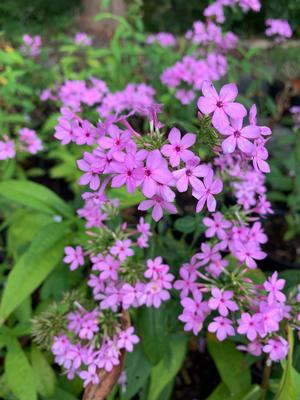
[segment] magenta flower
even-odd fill
[[[55,126],[55,132],[54,137],[59,140],[60,140],[63,145],[69,144],[71,141],[75,141],[76,137],[75,133],[76,131],[79,127],[78,121],[69,121],[65,118],[61,116],[58,120],[58,125]]]
[[[202,243],[201,246],[201,252],[196,254],[195,257],[200,260],[199,265],[202,266],[221,257],[219,251],[220,249],[219,244],[213,245],[215,246],[210,247],[210,245],[206,243]]]
[[[261,260],[265,258],[266,257],[266,253],[260,250],[259,246],[254,242],[249,242],[243,243],[237,240],[234,244],[234,253],[238,260],[245,263],[249,268],[253,269],[257,267],[255,260]]]
[[[70,270],[72,271],[76,270],[79,266],[83,266],[84,264],[84,260],[83,251],[81,246],[76,246],[76,248],[73,248],[69,246],[65,247],[65,252],[66,256],[63,258],[64,262],[70,264]]]
[[[109,149],[109,153],[111,154],[117,151],[120,151],[125,148],[129,141],[130,141],[131,135],[129,131],[123,131],[118,128],[118,126],[114,125],[110,125],[108,128],[108,135],[110,136],[104,136],[99,139],[98,142],[101,148],[105,149]]]
[[[173,168],[179,165],[181,160],[186,161],[194,157],[194,153],[187,149],[195,144],[196,140],[196,135],[191,133],[186,133],[181,139],[181,132],[176,128],[172,128],[168,136],[168,139],[171,144],[165,144],[161,150],[162,154],[170,159],[170,163]]]
[[[268,297],[268,304],[272,304],[277,301],[281,303],[285,303],[286,297],[281,291],[284,287],[286,283],[284,279],[278,279],[278,273],[277,271],[272,274],[272,276],[268,278],[268,280],[264,283],[264,287],[267,292],[269,292]]]
[[[89,186],[92,190],[96,190],[98,189],[100,185],[100,181],[99,174],[101,174],[103,170],[102,165],[102,164],[98,158],[94,155],[90,153],[86,152],[84,152],[84,154],[83,159],[77,161],[77,165],[80,170],[86,172],[80,177],[79,184],[81,185],[85,185],[89,184]]]
[[[220,342],[221,341],[225,340],[227,336],[234,336],[235,334],[234,328],[232,326],[232,321],[229,319],[221,316],[217,316],[219,317],[214,318],[213,322],[211,322],[208,326],[208,331],[212,333],[216,333],[217,338]]]
[[[97,268],[100,272],[101,270],[100,277],[101,280],[105,280],[110,279],[116,281],[118,278],[118,272],[117,272],[120,266],[120,265],[119,261],[115,260],[111,255],[107,255],[104,259],[97,262]]]
[[[113,255],[119,258],[119,259],[122,263],[126,258],[134,255],[134,252],[130,247],[132,243],[130,239],[129,239],[122,240],[118,240],[116,241],[114,246],[111,247],[110,252]]]
[[[7,138],[6,137],[4,141],[0,141],[0,160],[11,159],[15,157],[16,153],[15,149],[15,145],[14,141],[10,140]]]
[[[175,171],[173,171],[173,175],[176,180],[176,186],[179,192],[186,192],[190,184],[195,191],[201,190],[202,186],[199,177],[205,177],[209,173],[210,169],[207,165],[199,165],[200,158],[195,156],[193,158],[189,159],[186,163],[185,167]]]
[[[114,163],[113,169],[118,175],[114,176],[112,180],[111,187],[116,188],[114,187],[119,187],[125,184],[126,188],[129,193],[134,193],[136,188],[143,177],[143,168],[135,168],[136,164],[134,157],[130,154],[126,154],[125,158],[123,163]]]
[[[197,276],[195,273],[191,273],[188,269],[183,266],[182,266],[179,271],[181,280],[180,278],[174,283],[174,287],[175,289],[180,291],[180,297],[183,298],[187,297],[189,293],[190,293],[197,289],[197,283],[195,282],[197,278]]]
[[[151,198],[157,193],[158,187],[158,183],[167,185],[173,180],[172,175],[168,169],[167,166],[166,160],[163,159],[159,150],[153,150],[147,155],[146,165],[144,169],[144,175],[142,185],[142,191],[145,196]]]
[[[279,336],[278,339],[269,339],[267,343],[263,348],[263,351],[268,354],[271,360],[276,362],[286,358],[287,355],[289,350],[289,345],[287,341],[283,338]]]
[[[228,136],[228,138],[223,141],[222,144],[223,151],[226,153],[231,153],[235,151],[237,146],[243,153],[250,154],[252,153],[254,147],[253,143],[248,140],[253,139],[260,137],[260,130],[258,126],[250,125],[243,127],[243,117],[238,119],[230,119],[231,124],[220,128],[219,130],[222,135]]]
[[[201,211],[207,202],[207,207],[210,212],[214,212],[216,208],[216,201],[214,195],[218,194],[222,191],[223,187],[223,183],[222,183],[221,179],[217,178],[218,179],[213,180],[213,171],[211,170],[206,176],[203,183],[200,181],[200,186],[196,191],[194,190],[192,194],[198,201],[196,208],[197,213]]]
[[[134,328],[132,327],[130,327],[124,331],[121,331],[119,334],[118,338],[117,345],[119,349],[126,349],[126,351],[131,352],[133,351],[133,345],[138,343],[140,341],[138,337],[134,333]]]
[[[211,293],[213,297],[209,299],[208,306],[213,310],[219,309],[218,310],[221,316],[226,316],[229,314],[229,310],[232,311],[237,311],[238,307],[235,301],[231,300],[234,294],[233,291],[223,291],[223,292],[218,288],[214,287],[216,288],[212,288]]]
[[[234,119],[238,119],[242,118],[246,116],[247,112],[245,108],[242,104],[233,102],[238,95],[238,91],[236,85],[232,83],[224,85],[221,89],[219,96],[212,83],[208,81],[204,81],[202,85],[202,92],[204,96],[200,97],[197,104],[200,111],[204,114],[209,114],[213,113],[212,120],[213,126],[217,129],[221,129],[229,125],[229,117]]]
[[[152,213],[152,217],[156,222],[160,220],[163,216],[163,209],[166,209],[169,213],[174,214],[177,212],[175,205],[164,200],[161,196],[155,196],[151,198],[152,199],[142,201],[139,206],[137,210],[145,211],[153,207]]]
[[[205,235],[208,239],[209,238],[216,236],[220,239],[225,239],[227,235],[225,230],[231,227],[231,222],[224,219],[223,215],[219,212],[217,212],[213,214],[213,219],[206,217],[203,220],[203,224],[209,228],[205,231]]]
[[[80,379],[81,378],[84,382],[84,387],[85,387],[89,384],[97,385],[99,382],[99,378],[97,373],[96,366],[95,364],[92,364],[88,366],[88,370],[86,372],[86,370],[79,372]]]
[[[151,278],[156,280],[159,276],[161,272],[166,266],[166,264],[163,264],[162,259],[162,257],[157,257],[153,260],[149,259],[147,261],[147,268],[144,274],[145,277],[149,279]]]
[[[239,325],[237,331],[240,334],[245,334],[250,341],[254,341],[256,339],[258,330],[259,330],[259,316],[256,314],[252,316],[248,313],[245,312],[241,314],[241,319],[237,320]]]

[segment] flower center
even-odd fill
[[[181,150],[180,146],[178,145],[175,146],[175,151],[178,152],[182,151]]]
[[[223,106],[223,102],[219,100],[216,105],[218,106],[216,107],[222,108]]]
[[[238,138],[242,135],[240,135],[240,131],[236,130],[234,133],[234,137],[237,138]]]

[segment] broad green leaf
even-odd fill
[[[58,214],[67,217],[72,216],[72,210],[62,199],[49,189],[41,185],[34,182],[23,180],[10,180],[6,181],[0,182],[0,195],[6,199],[20,204],[32,209],[33,209],[48,213],[53,215]]]
[[[249,392],[244,395],[239,394],[235,395],[232,395],[226,385],[222,382],[221,382],[211,394],[208,398],[207,400],[229,400],[227,399],[234,400],[261,400],[261,390],[260,386],[256,385],[251,386]]]
[[[194,231],[195,230],[197,221],[196,221],[195,217],[188,215],[187,216],[180,218],[176,220],[174,225],[176,230],[183,233],[190,233]]]
[[[12,339],[8,346],[8,350],[7,355],[5,361],[5,374],[8,385],[13,394],[20,400],[37,400],[37,393],[36,384],[34,376],[33,370],[28,360],[19,343],[16,339]]]
[[[121,400],[131,400],[144,384],[150,374],[151,370],[151,365],[148,361],[144,353],[140,344],[138,344],[134,349],[133,353],[126,353],[125,368],[127,376],[127,387],[125,392],[121,396]]]
[[[138,331],[141,338],[141,343],[143,350],[151,364],[156,365],[164,356],[167,346],[168,342],[167,321],[167,315],[165,311],[165,307],[163,306],[158,309],[142,307],[138,312]]]
[[[223,382],[227,387],[232,396],[241,395],[246,393],[249,391],[251,384],[251,374],[249,369],[246,364],[244,355],[239,351],[236,348],[235,344],[229,341],[219,342],[214,335],[208,334],[208,350],[214,361]]]
[[[28,296],[38,287],[55,267],[63,256],[64,240],[69,229],[62,223],[53,223],[42,228],[30,245],[29,249],[21,256],[9,274],[2,298],[0,309],[0,321],[4,321],[22,302]]]
[[[176,336],[172,336],[168,344],[168,348],[163,359],[152,369],[150,385],[149,392],[147,400],[157,400],[164,389],[169,385],[180,369],[185,357],[187,344],[187,338],[181,334]]]
[[[120,208],[123,209],[139,204],[143,199],[144,201],[144,197],[140,191],[137,191],[133,194],[128,193],[126,189],[127,188],[117,188],[115,189],[110,189],[108,193],[109,198],[113,199],[117,198],[120,202]]]
[[[44,355],[36,346],[32,346],[30,353],[30,358],[35,379],[37,390],[39,394],[45,397],[49,397],[53,396],[55,391],[56,385],[56,377],[54,372],[49,363]]]
[[[78,400],[78,397],[76,397],[72,394],[60,388],[57,388],[54,395],[50,398],[46,400]]]
[[[294,333],[292,329],[288,326],[288,332],[289,352],[287,361],[283,365],[283,373],[279,387],[278,392],[277,392],[274,400],[296,400],[298,399],[297,395],[297,391],[295,381],[295,375],[293,370],[292,361],[294,342]]]

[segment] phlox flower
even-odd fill
[[[208,81],[204,81],[202,85],[202,92],[204,96],[201,96],[198,100],[198,107],[200,111],[204,114],[209,114],[213,113],[212,120],[213,126],[217,129],[221,129],[229,125],[229,116],[233,119],[240,119],[246,116],[247,112],[245,108],[242,104],[234,102],[238,94],[238,91],[236,85],[232,83],[224,85],[221,89],[219,95],[217,92],[212,83]]]
[[[114,246],[111,247],[110,252],[113,255],[119,258],[119,259],[122,263],[126,258],[134,255],[134,252],[130,247],[132,243],[130,239],[127,239],[123,240],[117,240],[114,245]]]
[[[64,262],[70,264],[70,270],[72,271],[76,270],[79,266],[83,266],[84,264],[84,260],[83,251],[81,246],[76,246],[76,248],[75,248],[68,246],[66,247],[65,248],[65,252],[66,256],[64,258]]]
[[[123,163],[114,163],[113,170],[117,175],[113,177],[111,184],[112,187],[119,187],[125,185],[128,192],[132,194],[135,190],[138,185],[141,181],[143,177],[143,168],[135,168],[136,163],[134,157],[130,154],[126,154],[125,158]]]
[[[84,370],[79,372],[80,379],[81,378],[84,382],[84,387],[85,387],[90,384],[97,385],[99,382],[100,381],[97,373],[96,366],[95,364],[92,364],[88,366],[88,370]]]
[[[261,260],[265,258],[266,257],[266,253],[260,250],[259,246],[254,242],[251,242],[243,243],[240,241],[236,241],[234,244],[234,254],[239,261],[244,262],[249,268],[253,269],[257,267],[255,260]]]
[[[120,266],[120,262],[119,261],[114,259],[111,255],[107,255],[104,259],[97,262],[97,268],[100,272],[101,270],[100,277],[101,280],[105,280],[110,279],[116,281],[118,278],[118,270]]]
[[[139,342],[140,341],[137,335],[134,334],[134,328],[132,327],[130,327],[124,331],[121,331],[118,336],[117,345],[119,349],[126,349],[126,351],[131,352],[133,351],[133,346]]]
[[[220,248],[219,244],[213,245],[215,246],[210,247],[210,245],[206,243],[202,243],[201,246],[201,252],[196,254],[195,257],[200,260],[199,265],[200,266],[202,266],[221,257],[219,252]]]
[[[97,156],[88,152],[84,152],[83,159],[78,160],[77,163],[78,167],[81,171],[86,172],[80,177],[79,184],[81,185],[85,185],[89,184],[89,187],[93,190],[97,190],[100,185],[100,180],[99,176],[103,171],[103,165]]]
[[[269,354],[269,358],[273,361],[279,361],[283,359],[287,356],[289,349],[289,345],[288,343],[283,337],[279,336],[278,339],[269,339],[267,343],[263,348],[263,351],[268,354]]]
[[[193,195],[198,201],[196,208],[197,213],[201,211],[206,203],[207,207],[210,212],[214,212],[216,208],[216,201],[214,195],[218,194],[222,191],[223,187],[222,181],[218,177],[215,181],[212,169],[205,177],[203,183],[200,181],[198,190],[193,190]]]
[[[155,196],[151,198],[152,199],[142,201],[138,207],[138,210],[145,211],[153,207],[152,213],[152,217],[156,222],[160,220],[163,216],[163,209],[167,210],[169,213],[174,214],[177,212],[176,206],[175,205],[164,200],[161,196]]]
[[[241,314],[241,317],[238,321],[238,326],[239,324],[237,331],[239,334],[245,334],[250,341],[254,341],[256,339],[258,330],[259,330],[259,323],[260,319],[259,315],[255,314],[252,317],[249,313],[245,312]]]
[[[221,212],[217,212],[213,214],[213,219],[206,217],[203,220],[203,224],[209,228],[205,231],[205,235],[208,239],[209,238],[216,236],[220,239],[225,239],[226,237],[226,229],[230,228],[232,224],[231,223],[230,221],[225,220]]]
[[[213,310],[218,310],[221,316],[226,316],[229,314],[229,310],[232,311],[237,311],[238,307],[235,301],[231,300],[234,294],[233,291],[228,291],[230,290],[224,291],[223,292],[218,288],[215,287],[211,289],[211,291],[212,297],[209,299],[208,304],[209,308]]]
[[[235,334],[234,328],[233,328],[231,320],[222,316],[219,316],[214,318],[213,322],[211,322],[208,326],[208,331],[212,333],[216,333],[217,338],[220,342],[221,341],[225,340],[227,336],[234,336]]]
[[[176,186],[179,192],[183,192],[187,191],[189,184],[196,191],[201,190],[202,186],[199,177],[204,177],[210,172],[210,168],[204,164],[199,166],[200,158],[195,156],[190,159],[186,161],[185,167],[178,170],[173,171],[173,175],[176,181]]]
[[[263,284],[264,288],[268,293],[268,300],[269,304],[271,304],[277,301],[283,304],[286,300],[286,296],[280,291],[284,288],[285,284],[285,280],[283,279],[278,279],[278,273],[276,270],[268,280]]]
[[[60,140],[62,145],[66,145],[70,143],[71,142],[76,140],[76,136],[75,132],[79,127],[78,121],[76,120],[69,121],[64,117],[60,117],[58,120],[58,125],[55,126],[55,130],[54,137],[59,140]]]
[[[194,157],[194,153],[187,149],[194,145],[196,141],[196,135],[191,133],[186,133],[181,139],[181,132],[176,128],[172,128],[168,136],[168,141],[169,139],[170,144],[165,144],[161,150],[162,154],[170,159],[170,163],[173,168],[179,165],[181,160],[186,161]]]
[[[185,264],[180,268],[179,275],[180,273],[180,279],[176,280],[174,284],[175,289],[180,291],[180,297],[183,298],[187,297],[192,292],[197,289],[197,282],[196,284],[197,275],[194,273],[189,271],[189,269],[184,266]]]
[[[3,141],[0,141],[0,160],[11,159],[12,159],[15,157],[16,153],[15,149],[15,145],[14,141],[7,139]]]
[[[236,147],[244,153],[251,154],[253,150],[254,144],[248,139],[254,139],[260,137],[260,129],[256,126],[250,125],[243,127],[243,118],[236,119],[230,119],[230,125],[220,127],[219,130],[222,135],[228,136],[222,143],[222,148],[225,153],[231,153],[235,151]]]

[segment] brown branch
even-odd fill
[[[107,373],[104,369],[98,370],[99,384],[95,385],[89,384],[86,388],[84,392],[82,400],[105,400],[114,387],[118,380],[123,369],[125,356],[125,350],[122,350],[120,355],[119,364],[113,368],[111,372]],[[130,319],[128,311],[124,311],[121,318],[122,329],[126,330],[130,325]]]

